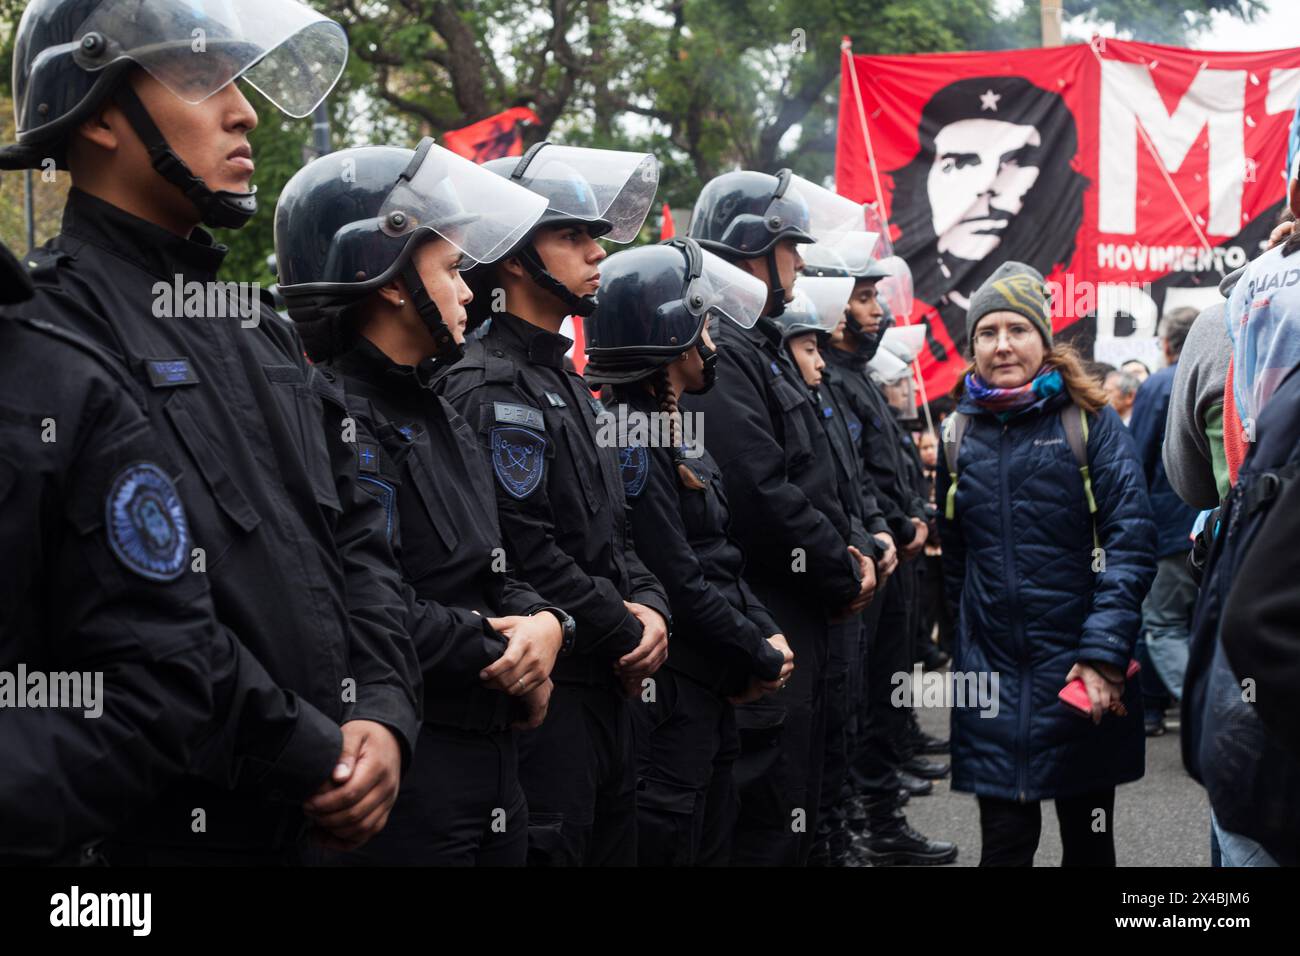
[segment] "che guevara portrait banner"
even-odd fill
[[[875,203],[888,220],[895,251],[909,263],[916,288],[911,321],[927,323],[926,347],[918,358],[930,398],[949,391],[966,364],[964,318],[971,294],[1005,260],[1027,261],[1045,275],[1053,292],[1054,327],[1059,337],[1074,341],[1087,358],[1143,357],[1151,354],[1160,316],[1183,304],[1201,308],[1217,299],[1220,279],[1259,253],[1284,204],[1289,131],[1300,93],[1300,50],[1220,54],[1098,38],[1090,44],[1027,50],[898,56],[844,55],[836,162],[836,190],[854,200]]]

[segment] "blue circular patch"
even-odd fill
[[[114,553],[127,568],[145,578],[157,581],[172,581],[182,573],[188,553],[190,540],[184,511],[171,479],[156,464],[138,463],[125,468],[114,481],[106,501],[106,522],[109,543]]]

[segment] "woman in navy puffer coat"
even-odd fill
[[[1144,771],[1144,737],[1137,682],[1123,679],[1140,631],[1140,606],[1154,576],[1156,533],[1141,465],[1126,429],[1069,346],[1053,346],[1044,280],[1028,266],[1008,262],[975,294],[966,321],[975,362],[957,389],[965,429],[957,448],[957,484],[949,516],[940,516],[947,598],[959,614],[954,673],[996,684],[996,708],[971,701],[954,709],[952,731],[953,787],[979,797],[983,843],[981,865],[1031,865],[1041,831],[1039,800],[1055,799],[1066,864],[1114,865],[1113,808],[1115,785],[1139,779]],[[1083,407],[1087,420],[1086,454],[1097,513],[1090,514],[1083,476],[1066,433],[1064,414],[1077,416]],[[1059,701],[1058,692],[1075,676],[1083,680],[1092,705],[1092,720]],[[937,492],[943,513],[951,479],[941,463]]]

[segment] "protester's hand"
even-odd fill
[[[869,559],[858,549],[854,546],[850,545],[847,550],[858,564],[860,579],[859,591],[857,596],[837,615],[832,618],[833,621],[839,622],[861,613],[870,603],[874,596],[877,584],[874,562]]]
[[[552,681],[548,678],[521,696],[521,701],[526,711],[526,717],[512,722],[512,728],[520,731],[537,729],[543,722],[547,714],[553,687]]]
[[[640,679],[654,674],[666,660],[668,651],[667,623],[657,611],[639,603],[624,601],[625,607],[635,616],[642,626],[642,638],[637,647],[616,662],[614,669],[619,678],[635,680],[639,686]]]
[[[896,570],[898,563],[898,552],[892,536],[884,531],[874,535],[875,540],[884,548],[884,554],[879,560],[878,568],[885,581]]]
[[[1269,247],[1270,249],[1286,241],[1291,236],[1294,231],[1296,224],[1294,220],[1282,223],[1273,228],[1269,237]]]
[[[561,625],[556,617],[547,611],[533,616],[510,616],[487,619],[488,625],[505,637],[508,643],[506,650],[499,659],[480,672],[480,679],[494,689],[516,696],[527,694],[548,679],[562,644],[563,637]]]
[[[303,806],[304,813],[315,826],[317,840],[328,849],[351,850],[358,848],[382,830],[398,794],[401,769],[401,749],[393,733],[384,725],[368,720],[353,720],[342,725],[343,743],[341,754],[331,777]]]
[[[928,529],[926,523],[922,520],[914,517],[910,520],[916,530],[913,540],[902,548],[902,561],[910,561],[917,557],[922,551],[928,537]]]
[[[1091,705],[1091,717],[1094,724],[1099,724],[1104,714],[1110,712],[1122,717],[1127,715],[1127,710],[1122,701],[1125,682],[1122,672],[1110,665],[1101,663],[1089,664],[1078,662],[1071,669],[1066,678],[1067,684],[1077,678],[1082,679]]]

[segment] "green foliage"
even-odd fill
[[[690,206],[704,181],[722,170],[739,166],[772,170],[788,165],[815,179],[832,173],[842,36],[851,36],[855,53],[888,54],[1033,46],[1040,42],[1039,4],[1032,0],[1004,15],[995,0],[544,0],[311,0],[314,6],[345,24],[353,54],[329,105],[336,147],[374,142],[412,143],[422,135],[439,135],[522,102],[533,107],[542,123],[528,135],[581,145],[648,150],[662,159],[661,198],[675,207]],[[311,120],[287,120],[252,92],[262,123],[252,134],[262,211],[246,229],[218,236],[230,247],[226,277],[271,282],[265,259],[273,250],[273,207],[284,184],[301,165],[311,138]],[[1063,0],[1066,17],[1084,16],[1139,40],[1186,44],[1205,28],[1216,10],[1249,20],[1268,6],[1256,0]],[[22,177],[10,174],[1,179],[0,239],[22,246]],[[24,0],[0,0],[0,90],[7,91],[13,31]],[[38,189],[39,240],[55,227],[64,183]],[[0,132],[12,136],[11,104],[0,101],[7,114]]]

